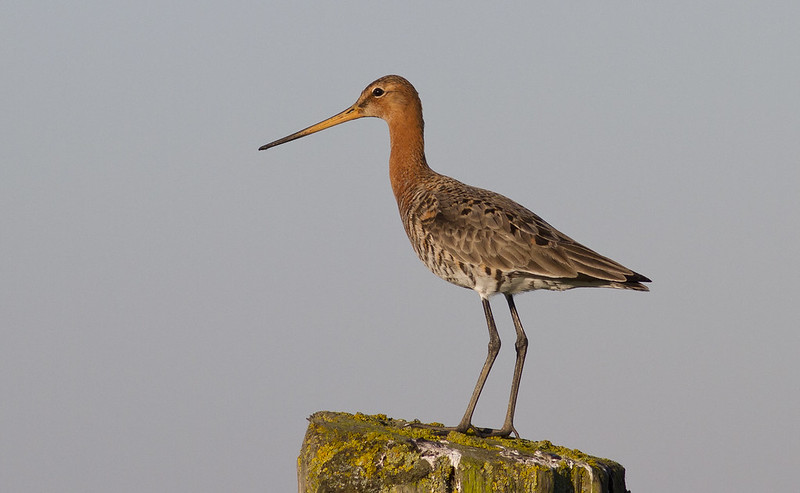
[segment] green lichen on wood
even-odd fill
[[[474,435],[451,432],[445,438],[428,429],[414,426],[408,422],[377,415],[318,412],[309,418],[309,425],[298,461],[299,491],[319,493],[340,491],[359,492],[493,492],[497,491],[625,493],[624,468],[616,462],[589,456],[577,450],[556,446],[548,441],[532,441],[520,439],[481,438]]]

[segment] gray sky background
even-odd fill
[[[317,410],[356,411],[455,424],[462,415],[484,357],[488,340],[479,297],[432,276],[415,256],[404,234],[387,179],[388,131],[379,119],[359,120],[263,153],[256,148],[350,106],[366,84],[388,72],[404,75],[420,90],[425,111],[428,162],[438,171],[516,199],[577,240],[654,279],[651,294],[599,289],[521,294],[516,302],[531,342],[515,426],[526,439],[545,439],[623,463],[631,491],[791,491],[800,457],[800,344],[797,277],[800,272],[800,5],[796,2],[609,2],[569,5],[348,2],[278,5],[267,2],[6,2],[0,8],[1,104],[0,235],[0,492],[295,491],[297,456],[309,415]],[[502,424],[513,363],[513,328],[502,298],[493,303],[504,345],[474,417],[478,426]]]

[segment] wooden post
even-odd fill
[[[300,493],[349,492],[446,492],[627,493],[623,467],[614,461],[592,457],[578,451],[556,446],[547,441],[532,441],[520,439],[479,438],[473,435],[451,432],[445,437],[439,436],[426,429],[414,427],[408,422],[379,415],[372,416],[321,411],[312,415],[298,461],[298,489]]]

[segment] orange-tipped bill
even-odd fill
[[[304,129],[285,137],[264,145],[259,148],[259,150],[265,150],[290,141],[312,134],[331,127],[348,121],[360,118],[365,116],[358,106],[354,105],[347,109],[323,121]]]

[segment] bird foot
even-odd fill
[[[508,429],[504,428],[500,429],[484,428],[480,428],[470,424],[464,427],[460,426],[449,427],[440,425],[426,424],[417,422],[415,423],[409,423],[407,426],[426,429],[439,436],[446,436],[451,432],[457,432],[467,434],[471,431],[477,436],[482,438],[493,437],[507,438],[513,433],[517,439],[521,437],[513,425]]]
[[[478,435],[484,438],[489,437],[494,437],[509,438],[512,433],[516,436],[514,438],[520,439],[520,436],[516,429],[512,426],[508,429],[504,428],[500,429],[480,428],[473,427]]]

